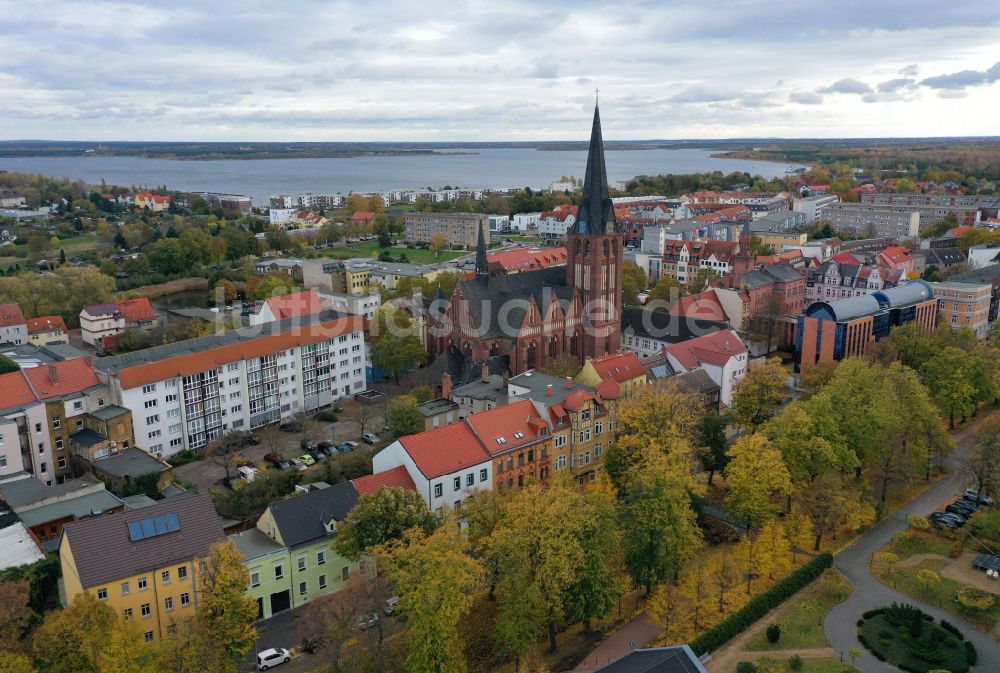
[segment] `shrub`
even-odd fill
[[[978,655],[975,646],[971,642],[967,641],[965,642],[966,656],[966,660],[969,666],[973,666],[977,663]]]
[[[987,609],[993,605],[994,599],[993,594],[967,586],[963,586],[957,592],[956,597],[959,603],[968,608],[983,610]]]
[[[779,624],[772,624],[767,627],[766,634],[767,640],[772,644],[776,643],[780,640],[781,634],[781,628]]]
[[[737,665],[736,669],[737,673],[758,673],[758,669],[756,665],[752,662],[748,661],[740,661]]]
[[[920,569],[916,574],[917,581],[926,588],[930,588],[936,585],[940,580],[939,575],[933,571],[925,568],[926,569]]]
[[[859,628],[863,626],[864,622],[864,620],[862,619],[858,619],[856,623],[856,626]]]
[[[824,570],[832,565],[833,556],[828,553],[822,553],[776,583],[770,588],[754,597],[742,608],[732,614],[692,641],[689,645],[696,654],[701,655],[720,647],[762,617],[769,611],[816,579]]]
[[[930,523],[927,518],[917,515],[911,515],[907,517],[908,525],[920,530],[928,530],[930,527]]]
[[[964,545],[962,539],[956,539],[952,544],[949,549],[949,558],[958,558],[962,553],[964,549]]]
[[[960,640],[964,640],[964,635],[956,627],[946,620],[942,618],[940,625],[944,630],[948,631],[956,636]]]
[[[875,616],[885,613],[885,608],[880,608],[867,611],[862,615],[862,619],[870,619]]]
[[[337,414],[332,411],[328,410],[318,412],[315,416],[315,420],[323,422],[336,422],[338,418]]]
[[[803,661],[799,655],[793,655],[788,661],[789,668],[793,671],[801,671],[803,668]]]

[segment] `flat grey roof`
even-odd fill
[[[458,409],[459,405],[451,400],[439,398],[438,399],[430,400],[417,406],[417,410],[422,416],[427,417],[433,416],[442,413]]]
[[[256,528],[251,529],[228,536],[229,540],[233,541],[244,556],[246,560],[249,560],[270,554],[282,550],[284,547],[276,542],[272,539]]]
[[[18,514],[25,526],[31,527],[62,519],[71,516],[75,519],[83,518],[97,513],[106,512],[118,507],[122,506],[123,502],[109,491],[104,490],[78,497],[26,510]]]
[[[85,476],[78,479],[68,480],[61,484],[47,486],[37,478],[33,477],[11,480],[0,483],[0,494],[10,507],[17,510],[43,500],[62,497],[71,498],[74,492],[99,489],[103,490],[103,483],[89,476]]]
[[[117,405],[106,405],[89,412],[90,415],[101,420],[109,420],[131,412],[127,409]]]
[[[520,399],[529,399],[533,401],[548,403],[556,403],[561,402],[574,392],[578,390],[583,390],[587,392],[593,392],[595,388],[573,381],[573,388],[568,388],[565,379],[549,375],[538,371],[533,370],[508,379],[510,384],[523,388],[528,388],[529,392],[514,396]],[[549,384],[552,386],[552,395],[546,395]]]
[[[134,447],[130,447],[115,455],[94,461],[92,465],[94,469],[116,477],[136,477],[155,472],[160,472],[167,469],[162,463],[144,451]]]

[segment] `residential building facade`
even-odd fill
[[[948,281],[932,283],[934,294],[938,301],[939,321],[954,328],[963,327],[971,329],[980,340],[986,338],[990,323],[989,318],[992,293],[992,285],[988,283],[973,283]]]
[[[443,235],[449,246],[458,246],[470,249],[475,246],[480,232],[489,237],[489,215],[474,213],[433,213],[411,212],[405,214],[404,236],[406,241],[414,243],[430,243],[435,234]]]

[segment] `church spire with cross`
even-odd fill
[[[489,273],[485,239],[482,225],[480,225],[478,235],[476,256],[475,263],[475,270],[476,280],[482,284],[487,284],[489,279]]]
[[[600,236],[616,233],[616,224],[613,205],[610,198],[605,161],[599,110],[597,98],[599,90],[595,90],[595,107],[583,188],[583,197],[580,204],[576,224],[574,228],[575,232],[583,235]]]

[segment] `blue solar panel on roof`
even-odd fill
[[[152,519],[145,519],[140,522],[142,527],[143,537],[151,537],[157,535],[155,525]]]
[[[161,515],[154,518],[154,523],[157,535],[159,535],[167,532],[166,517]]]
[[[168,531],[176,531],[180,530],[180,526],[178,516],[176,513],[170,513],[166,515],[167,523],[167,527]]]
[[[129,524],[130,539],[133,541],[137,541],[142,539],[143,537],[141,522],[133,522]]]

